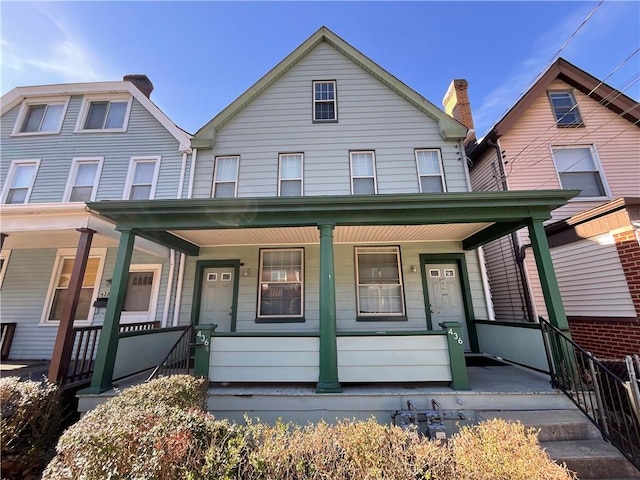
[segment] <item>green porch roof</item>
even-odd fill
[[[490,223],[490,225],[463,240],[463,249],[472,249],[526,226],[532,220],[543,221],[549,219],[552,210],[563,205],[577,194],[578,190],[538,190],[530,191],[441,193],[427,194],[393,194],[297,197],[259,197],[164,200],[87,202],[88,207],[102,216],[114,222],[117,230],[133,230],[137,235],[191,255],[198,255],[200,247],[170,232],[184,230],[234,229],[245,228],[294,227],[326,225],[343,226],[424,225],[466,223]]]

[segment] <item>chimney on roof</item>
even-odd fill
[[[465,146],[476,141],[474,125],[468,93],[468,82],[464,79],[454,79],[451,83],[443,99],[443,104],[446,113],[467,127],[469,132],[463,143]]]
[[[123,81],[128,81],[132,83],[149,99],[154,88],[152,83],[149,79],[145,74],[128,74],[123,77]]]

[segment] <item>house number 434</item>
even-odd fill
[[[455,333],[451,328],[448,331],[448,335],[450,335],[456,340],[458,344],[462,345],[463,344],[463,340],[459,335],[456,331]]]

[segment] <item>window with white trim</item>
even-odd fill
[[[279,154],[279,175],[278,196],[303,196],[303,154]]]
[[[145,200],[154,198],[160,161],[160,157],[132,157],[130,163],[125,190],[124,199],[133,200]]]
[[[13,161],[9,169],[6,180],[3,195],[3,203],[8,204],[19,204],[28,203],[40,163],[40,159],[36,160],[27,160]]]
[[[220,156],[215,159],[213,190],[213,198],[235,197],[237,194],[237,185],[239,162],[239,156]]]
[[[76,127],[76,132],[117,131],[125,131],[127,127],[130,110],[132,101],[130,96],[114,95],[108,95],[104,96],[85,96]]]
[[[359,317],[381,317],[396,316],[401,317],[405,315],[404,299],[399,247],[355,247],[355,256],[357,292],[357,311]]]
[[[54,266],[41,323],[60,322],[64,305],[68,294],[72,271],[75,261],[76,251],[72,249],[62,249],[58,251]],[[97,295],[106,255],[106,249],[92,249],[88,258],[78,304],[74,321],[87,324],[93,320],[94,310],[93,304]]]
[[[295,248],[291,249],[260,249],[260,259],[258,313],[258,318],[263,320],[289,318],[303,318],[304,308],[304,253],[302,248]]]
[[[420,193],[433,193],[445,191],[445,185],[440,150],[434,149],[417,149],[415,152],[420,189]]]
[[[337,121],[337,106],[336,81],[313,81],[313,120],[317,122]]]
[[[1,289],[2,285],[7,268],[11,252],[11,250],[10,250],[5,249],[0,252],[0,287]]]
[[[576,189],[581,190],[577,197],[608,197],[608,193],[603,171],[600,166],[593,146],[587,146],[573,147],[553,147],[552,152],[553,158],[562,188],[567,189]]]
[[[583,126],[583,122],[573,93],[569,91],[550,91],[548,93],[557,127],[568,127]]]
[[[60,132],[69,99],[67,98],[52,97],[50,98],[42,98],[26,99],[22,104],[12,134],[19,135],[56,134]]]
[[[99,180],[102,167],[103,157],[97,158],[73,158],[69,181],[65,193],[65,201],[72,202],[81,202],[92,201],[96,198],[97,186]]]
[[[352,151],[350,154],[350,160],[351,180],[352,194],[356,195],[363,194],[373,194],[377,193],[375,162],[375,156],[373,151]]]

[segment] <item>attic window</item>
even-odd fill
[[[333,122],[337,121],[336,81],[313,81],[313,120],[316,122]]]
[[[572,93],[567,91],[548,92],[557,127],[569,127],[582,126],[584,125],[575,99]]]

